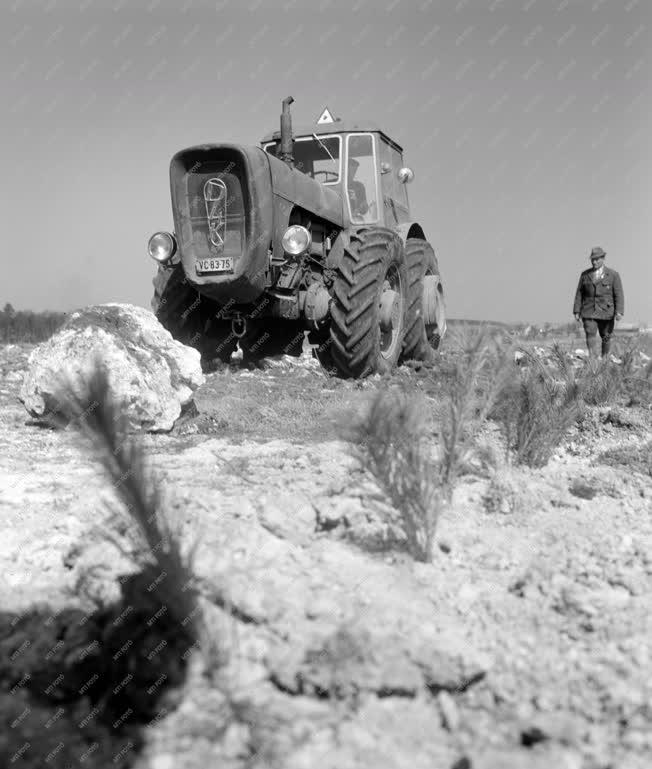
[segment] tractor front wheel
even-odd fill
[[[219,306],[199,294],[188,282],[180,264],[170,268],[159,267],[153,280],[154,294],[151,305],[152,309],[160,323],[170,332],[175,339],[198,350],[201,355],[203,367],[207,367],[215,359],[228,363],[237,344],[237,339],[232,331],[230,322],[219,318]]]
[[[397,364],[401,353],[406,325],[408,286],[408,274],[402,244],[398,235],[389,229],[379,227],[361,229],[352,234],[349,243],[346,247],[335,279],[331,306],[330,345],[318,356],[322,364],[332,361],[335,371],[343,376],[357,378],[376,373],[390,372]]]
[[[443,290],[438,262],[432,246],[424,240],[409,238],[406,243],[406,258],[409,276],[409,294],[407,318],[407,328],[403,345],[402,358],[430,362],[432,361],[446,331],[446,319]]]

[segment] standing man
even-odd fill
[[[598,358],[598,332],[601,339],[601,354],[603,358],[608,355],[615,322],[620,320],[624,313],[624,296],[621,280],[618,272],[604,266],[606,253],[601,247],[593,247],[590,256],[592,267],[581,273],[575,297],[573,312],[577,321],[582,320],[586,337],[587,348],[592,358]]]

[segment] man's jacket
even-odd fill
[[[593,269],[584,270],[580,277],[574,301],[573,314],[580,314],[582,318],[605,319],[611,319],[617,314],[624,314],[624,297],[621,279],[617,271],[604,267],[602,278],[595,283],[591,276]]]

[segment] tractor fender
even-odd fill
[[[398,225],[396,229],[404,245],[408,238],[415,238],[421,240],[427,240],[423,230],[419,223],[415,222],[406,222]]]
[[[345,248],[349,245],[352,232],[355,232],[355,229],[348,228],[350,229],[344,229],[335,237],[330,250],[324,262],[324,267],[328,270],[336,270],[340,265],[343,258]]]
[[[334,242],[325,263],[326,268],[337,268],[341,262],[345,247],[350,243],[350,235],[355,232],[357,228],[348,228],[341,231]],[[413,238],[426,241],[426,237],[424,232],[420,225],[416,222],[408,222],[399,225],[394,228],[401,240],[404,246],[408,238]]]

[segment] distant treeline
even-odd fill
[[[447,325],[458,326],[487,326],[505,328],[511,328],[518,324],[496,321],[488,321],[471,319],[455,318],[449,318],[447,321]]]
[[[484,326],[490,330],[508,332],[528,338],[536,338],[541,337],[575,335],[582,329],[576,322],[556,323],[547,322],[540,324],[536,324],[524,322],[514,322],[486,321],[466,319],[448,319],[448,328],[468,326]]]
[[[66,314],[62,312],[45,311],[41,312],[15,310],[8,302],[0,313],[0,343],[39,343],[49,338],[59,329],[66,319]]]

